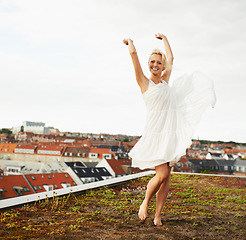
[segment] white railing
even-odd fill
[[[100,187],[113,185],[121,183],[138,178],[150,175],[154,173],[154,171],[144,171],[146,172],[137,173],[118,177],[90,183],[78,185],[76,186],[49,191],[32,194],[5,199],[0,200],[0,209],[8,208],[13,207],[19,205],[27,204],[33,202],[45,199],[54,197],[55,196],[61,196],[66,195],[70,193],[78,193],[89,189],[100,188]]]

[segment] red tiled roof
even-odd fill
[[[224,149],[225,153],[228,154],[235,154],[235,155],[239,153],[246,153],[246,149]]]
[[[112,159],[108,159],[110,160],[106,160],[112,169],[115,173],[117,175],[123,175],[127,173],[122,169],[121,165],[123,165],[119,162],[117,161],[119,160]]]
[[[22,191],[23,195],[33,194],[34,192],[28,183],[24,178],[23,175],[10,175],[8,176],[2,176],[4,177],[0,179],[0,188],[2,193],[3,199],[7,198],[16,197],[18,196],[13,187],[14,186],[18,188],[19,187],[23,188],[26,187],[30,190],[28,191]]]
[[[91,147],[91,141],[87,140],[78,140],[77,143],[81,145],[83,147]]]
[[[1,133],[3,134],[0,134],[0,138],[4,138],[8,136],[9,135],[5,133]]]
[[[114,153],[112,153],[110,148],[90,148],[89,154],[90,153],[94,153],[98,154],[98,158],[102,158],[103,156],[103,154],[110,154],[114,155]]]
[[[72,186],[75,186],[73,182],[75,182],[74,181],[69,174],[65,172],[66,173],[58,173],[32,174],[25,175],[26,177],[33,187],[36,187],[35,190],[37,193],[40,192],[44,192],[46,191],[43,185],[53,185],[53,189],[55,190],[58,189],[63,188],[61,184],[64,183],[68,183]],[[39,186],[42,188],[41,190],[39,187]],[[57,187],[54,186],[56,185]]]
[[[37,151],[38,154],[42,154],[47,155],[47,154],[54,155],[62,155],[66,148],[66,147],[61,146],[57,145],[50,144],[48,145],[43,144],[38,146]]]
[[[5,153],[13,153],[15,148],[16,148],[17,144],[9,143],[0,143],[0,152]]]
[[[25,132],[23,133],[22,133],[23,134],[31,136],[35,135],[35,133],[31,132]],[[20,131],[19,133],[20,135],[21,133]]]
[[[27,144],[18,144],[16,147],[16,148],[21,149],[36,149],[37,147],[37,145]]]
[[[125,171],[124,168],[121,167],[123,166],[127,166],[131,167],[131,160],[129,159],[125,159],[126,158],[122,159],[118,159],[118,160],[113,159],[107,160],[108,163],[115,173],[117,175],[127,174],[126,173]],[[131,172],[134,173],[140,172],[142,171],[138,168],[131,168]]]

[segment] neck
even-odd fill
[[[150,79],[155,83],[160,83],[162,79],[161,80],[161,75],[155,75],[151,74]]]

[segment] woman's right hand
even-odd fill
[[[156,38],[161,40],[166,37],[166,36],[160,33],[159,33],[155,34],[155,36]]]

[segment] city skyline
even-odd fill
[[[110,0],[100,1],[45,1],[18,1],[0,1],[0,44],[1,82],[1,113],[0,126],[5,129],[20,125],[24,121],[46,122],[46,126],[52,126],[62,131],[135,135],[142,135],[146,111],[141,94],[136,82],[130,57],[127,48],[122,42],[123,38],[129,37],[133,39],[145,74],[149,76],[147,62],[150,51],[154,48],[164,49],[162,43],[154,37],[154,33],[161,32],[167,36],[174,54],[174,65],[170,83],[183,74],[189,74],[197,70],[203,72],[214,80],[217,102],[214,109],[209,109],[204,115],[192,138],[197,139],[246,142],[245,110],[246,95],[244,95],[246,74],[245,69],[246,37],[244,29],[246,22],[245,12],[246,2],[189,0],[181,1],[119,1],[115,2]]]

